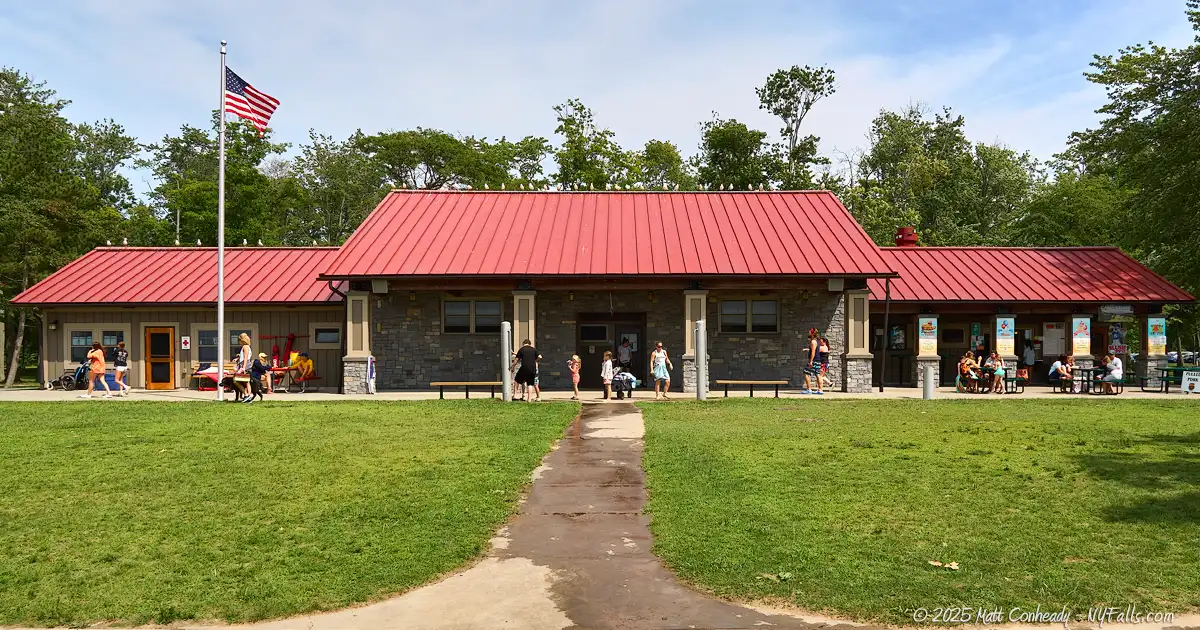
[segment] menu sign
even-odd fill
[[[936,317],[920,317],[918,322],[919,332],[919,356],[937,356],[937,344],[938,334]]]
[[[1166,335],[1166,324],[1165,317],[1147,317],[1147,354],[1151,356],[1158,356],[1165,355],[1167,342]]]
[[[1011,356],[1015,356],[1015,318],[1011,317],[997,317],[995,321],[996,348],[996,352],[1003,357]]]
[[[1072,354],[1076,356],[1085,356],[1091,354],[1091,322],[1090,317],[1073,317],[1071,329],[1072,347]]]

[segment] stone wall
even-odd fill
[[[369,393],[368,382],[368,363],[366,358],[352,357],[343,358],[343,393],[348,394],[365,394]]]
[[[709,380],[788,380],[791,387],[803,387],[803,369],[808,361],[809,347],[808,330],[814,327],[830,341],[829,372],[835,382],[833,389],[841,389],[844,384],[839,381],[846,342],[842,294],[819,290],[811,294],[801,294],[794,292],[763,295],[761,299],[778,299],[780,331],[772,334],[722,333],[719,328],[720,299],[754,299],[758,297],[740,291],[709,291],[707,313],[709,332]]]
[[[571,379],[565,363],[577,349],[579,315],[583,313],[645,313],[647,338],[641,341],[647,360],[653,343],[662,341],[674,368],[671,372],[673,389],[679,391],[682,380],[684,337],[684,294],[680,291],[659,290],[655,291],[595,291],[583,292],[539,291],[536,296],[535,345],[544,358],[539,378],[541,386],[548,389],[571,389]],[[597,356],[581,356],[583,370],[600,371],[602,364],[602,356],[598,348]]]
[[[843,375],[844,383],[842,391],[853,393],[866,393],[871,391],[873,364],[873,358],[845,358],[844,371]]]
[[[376,360],[376,382],[378,390],[399,389],[429,389],[429,382],[442,380],[459,381],[500,381],[500,337],[498,333],[475,334],[443,333],[441,310],[445,292],[417,291],[414,300],[410,300],[408,291],[393,291],[387,295],[371,295],[371,351]],[[500,299],[504,321],[512,321],[513,300],[511,294],[489,294],[478,299]],[[474,296],[464,294],[453,299],[470,299]]]
[[[1139,377],[1145,377],[1148,379],[1145,383],[1144,388],[1152,390],[1156,390],[1161,388],[1162,382],[1160,369],[1168,366],[1168,360],[1164,355],[1149,357],[1139,357],[1139,361],[1136,364],[1136,375]],[[1128,370],[1127,365],[1124,369]]]
[[[912,382],[915,382],[918,389],[923,389],[925,380],[925,369],[926,365],[932,367],[933,382],[935,389],[940,383],[940,357],[930,357],[926,358],[916,358],[912,363],[913,369]]]

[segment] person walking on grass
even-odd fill
[[[610,399],[612,391],[612,383],[614,375],[613,360],[613,355],[611,351],[604,351],[601,374],[604,390],[603,399]]]
[[[661,385],[661,395],[663,399],[668,399],[668,393],[670,385],[670,371],[673,367],[668,355],[663,346],[663,342],[657,341],[651,356],[652,375],[655,385],[655,398],[658,399]]]
[[[124,341],[118,341],[114,356],[114,364],[115,376],[114,380],[119,387],[119,391],[121,395],[127,397],[131,391],[131,387],[127,383],[128,358],[129,354],[126,349]]]
[[[579,385],[580,379],[581,361],[579,355],[572,355],[571,359],[568,362],[568,368],[571,375],[573,390],[573,395],[571,399],[577,401],[580,399]]]
[[[98,379],[105,391],[103,398],[112,398],[111,390],[107,384],[105,377],[106,368],[105,361],[105,353],[102,344],[98,342],[93,342],[91,350],[87,353],[86,358],[90,361],[89,372],[89,380],[86,394],[80,395],[80,398],[92,398],[92,394],[95,388],[95,385]]]
[[[824,395],[821,380],[821,368],[819,334],[816,328],[810,328],[808,332],[809,342],[809,356],[808,361],[803,370],[804,376],[805,389],[800,392],[802,394],[811,394]]]

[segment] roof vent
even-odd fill
[[[918,247],[918,236],[913,227],[898,227],[894,239],[896,247]]]

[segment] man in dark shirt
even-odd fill
[[[515,382],[522,386],[522,399],[533,401],[530,389],[535,383],[537,374],[537,363],[541,358],[529,339],[525,339],[517,352],[513,362],[513,367],[519,362],[520,368],[515,375]]]
[[[975,358],[978,363],[982,365],[986,359],[990,356],[985,347],[984,343],[979,343],[974,353]]]

